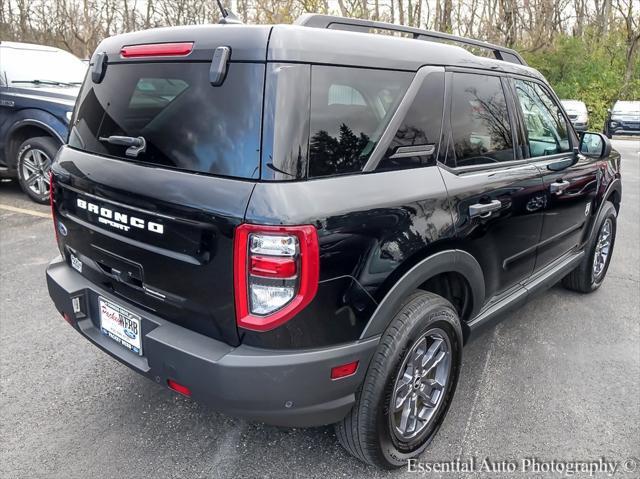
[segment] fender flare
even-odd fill
[[[591,220],[591,224],[589,224],[589,228],[585,237],[584,244],[588,244],[592,240],[594,235],[597,234],[597,229],[602,211],[602,210],[607,202],[607,197],[608,199],[615,190],[620,196],[622,199],[622,181],[620,181],[620,178],[614,178],[611,182],[607,188],[602,196],[602,200],[598,206],[598,209],[593,216]]]
[[[10,153],[9,149],[12,142],[8,141],[15,132],[19,129],[26,126],[34,126],[40,128],[58,141],[62,145],[66,143],[58,131],[50,125],[40,120],[31,118],[26,119],[18,120],[8,129],[6,136],[7,140],[5,143],[5,151],[4,153],[8,163],[9,163]],[[9,164],[9,166],[13,167],[15,165]]]
[[[614,178],[610,183],[601,198],[602,198],[596,212],[593,216],[590,223],[589,227],[588,232],[585,236],[584,244],[588,243],[596,232],[597,225],[602,211],[607,200],[615,190],[620,196],[622,199],[622,183],[620,178]]]
[[[608,186],[603,195],[603,200],[599,206],[599,210],[601,210],[604,204],[613,191],[616,191],[622,199],[622,183],[620,178],[614,178]]]
[[[379,304],[360,336],[361,340],[382,334],[400,308],[405,298],[427,280],[440,273],[455,272],[460,274],[468,281],[471,291],[473,304],[470,318],[476,317],[484,303],[485,295],[485,285],[483,272],[478,262],[472,255],[465,251],[456,249],[438,252],[422,260],[405,273],[390,290]]]

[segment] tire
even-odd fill
[[[41,204],[46,204],[49,200],[49,174],[52,162],[59,148],[58,143],[53,139],[49,137],[34,137],[23,142],[18,149],[17,162],[18,181],[23,191],[34,201]]]
[[[439,429],[453,398],[459,375],[463,342],[460,322],[455,308],[445,299],[432,293],[419,291],[408,298],[400,312],[396,315],[383,335],[370,364],[362,386],[356,396],[356,403],[350,412],[335,428],[337,437],[342,446],[355,457],[366,463],[388,469],[406,466],[407,460],[419,456],[427,447]],[[402,421],[402,411],[413,405],[413,401],[422,401],[420,394],[427,392],[434,404],[433,408],[421,410],[428,411],[429,419],[424,422]],[[429,356],[440,360],[424,378],[425,382],[413,375],[411,381],[401,381],[400,377],[406,378],[414,362],[419,351],[426,351],[419,362],[425,368],[424,359],[431,350],[435,353]],[[395,414],[390,408],[392,401],[402,405]],[[443,387],[431,389],[434,380],[443,383]],[[416,427],[411,431],[412,423]]]
[[[562,281],[563,286],[570,290],[582,293],[589,293],[594,291],[599,288],[604,281],[611,259],[615,243],[617,224],[617,212],[612,202],[606,201],[603,207],[594,226],[595,235],[594,233],[585,248],[586,255],[580,264],[568,275]],[[608,246],[606,246],[606,256],[603,261],[601,254],[606,242],[603,237],[606,233],[608,228]],[[594,263],[598,257],[598,266]]]
[[[610,132],[608,125],[608,123],[605,123],[604,131],[603,132],[608,139],[610,139],[612,138],[612,134]]]

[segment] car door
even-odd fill
[[[527,138],[524,154],[540,168],[545,189],[544,210],[542,230],[537,252],[535,271],[542,269],[565,254],[579,246],[582,241],[598,188],[599,178],[598,170],[601,160],[584,156],[573,150],[579,143],[557,99],[547,85],[531,79],[513,78],[512,82],[519,111]]]
[[[535,264],[535,253],[542,225],[542,211],[544,204],[544,191],[542,179],[538,168],[523,157],[519,146],[522,136],[516,127],[513,101],[505,78],[493,73],[447,72],[447,111],[444,130],[448,136],[447,156],[441,160],[441,170],[449,195],[459,244],[479,261],[485,275],[485,295],[487,299],[515,287],[532,274]]]

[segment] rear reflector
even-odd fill
[[[173,390],[179,393],[188,397],[192,396],[191,395],[191,392],[189,388],[183,385],[182,385],[171,379],[168,379],[167,382],[168,387]]]
[[[357,370],[358,365],[358,361],[354,361],[349,363],[338,366],[331,369],[331,379],[338,379],[350,376],[354,374]]]
[[[147,57],[166,56],[185,56],[192,52],[193,46],[193,42],[184,42],[180,43],[148,44],[123,46],[120,52],[122,57],[127,58]]]

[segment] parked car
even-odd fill
[[[586,131],[588,127],[589,117],[589,113],[587,107],[584,102],[577,100],[561,100],[562,105],[575,129],[579,132]]]
[[[640,135],[640,101],[616,101],[612,109],[609,109],[605,122],[604,131],[605,135],[610,138],[614,135]]]
[[[52,207],[60,256],[47,267],[48,290],[59,313],[87,340],[137,372],[166,387],[231,414],[282,426],[315,426],[335,423],[338,440],[354,456],[383,468],[396,468],[422,453],[440,428],[453,398],[461,367],[463,346],[478,327],[558,281],[573,290],[588,294],[603,284],[613,251],[621,195],[620,158],[603,134],[586,132],[578,138],[550,85],[513,50],[468,39],[398,25],[309,14],[293,25],[217,25],[158,29],[107,38],[98,46],[75,109],[68,145],[62,147],[53,166]],[[434,38],[491,49],[497,59],[478,56]],[[361,32],[399,30],[412,38]]]
[[[71,54],[57,48],[31,44],[2,41],[0,45],[0,138],[0,177],[17,178],[23,191],[34,201],[46,204],[49,200],[49,171],[51,163],[59,147],[66,141],[70,116],[81,84],[88,67]]]

